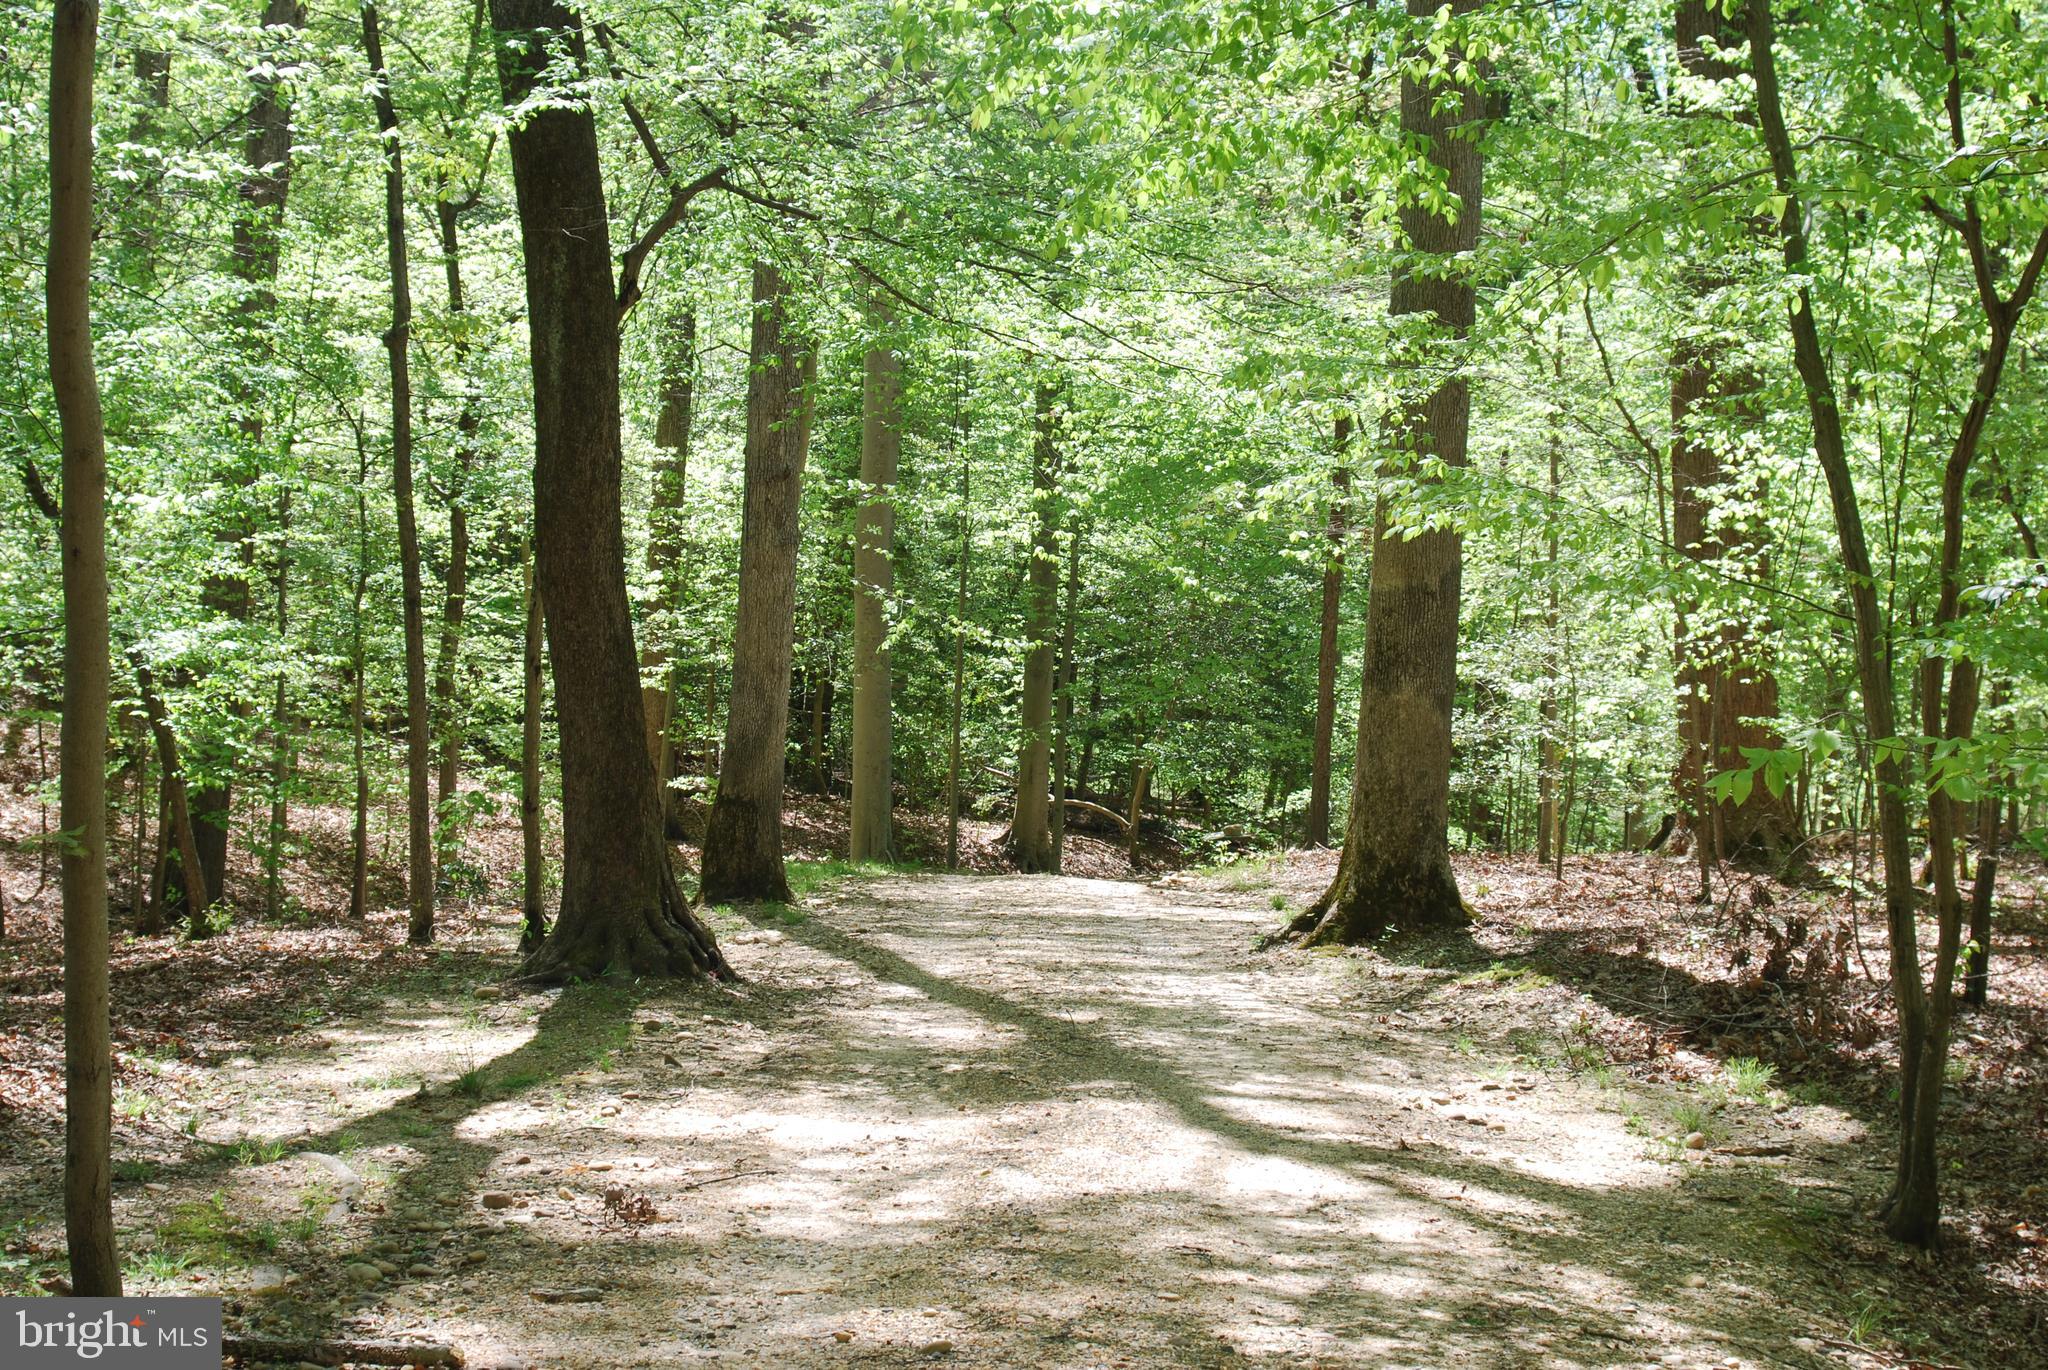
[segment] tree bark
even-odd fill
[[[1447,831],[1462,564],[1461,536],[1442,528],[1409,537],[1390,534],[1384,510],[1375,521],[1357,759],[1344,849],[1333,885],[1294,925],[1314,942],[1367,942],[1387,932],[1463,925],[1469,918],[1450,866]],[[1482,158],[1475,136],[1485,103],[1478,85],[1453,85],[1463,57],[1454,51],[1426,65],[1424,80],[1411,68],[1402,79],[1401,126],[1405,138],[1423,143],[1458,207],[1454,221],[1417,202],[1399,209],[1401,230],[1418,256],[1452,258],[1474,251],[1480,225]],[[1451,370],[1425,400],[1411,404],[1392,426],[1400,457],[1466,465],[1470,391],[1463,371]],[[1475,287],[1448,260],[1442,268],[1398,267],[1393,277],[1391,314],[1431,313],[1442,336],[1464,338],[1475,320]],[[1408,14],[1420,18],[1437,14],[1436,0],[1408,0]],[[1454,14],[1474,14],[1485,0],[1453,0]]]
[[[98,6],[90,0],[56,0],[50,76],[50,213],[46,284],[48,363],[60,419],[63,485],[60,527],[64,610],[62,729],[60,743],[60,828],[68,835],[61,848],[66,1130],[64,1177],[65,1227],[73,1294],[118,1297],[122,1285],[111,1211],[112,1047],[110,1029],[106,760],[111,671],[105,526],[105,442],[92,339],[89,293],[93,245],[92,110]]]
[[[854,635],[850,860],[858,862],[891,860],[892,759],[891,656],[888,644],[888,602],[893,590],[894,489],[901,447],[902,416],[900,362],[885,340],[871,342],[864,359],[861,453],[861,477],[866,497],[858,515],[854,560]],[[890,312],[877,294],[871,325],[884,331],[894,323]]]
[[[1081,555],[1086,524],[1077,520],[1069,536],[1067,563],[1058,652],[1055,668],[1055,691],[1051,758],[1053,798],[1049,818],[1054,873],[1063,870],[1068,804],[1071,787],[1069,736],[1072,722],[1072,694],[1077,672],[1075,660]]]
[[[280,58],[259,66],[251,78],[256,92],[245,122],[244,155],[247,170],[239,186],[240,202],[233,225],[231,265],[244,290],[236,309],[239,343],[251,366],[267,360],[271,351],[262,323],[277,308],[274,287],[283,248],[280,233],[292,173],[292,110],[288,91],[275,71],[286,62]],[[224,773],[191,795],[205,887],[217,898],[223,894],[232,807],[232,785]],[[248,573],[252,527],[245,510],[230,515],[216,535],[234,548],[235,569],[208,581],[201,598],[209,609],[237,621],[247,621],[252,607]],[[258,383],[245,377],[237,383],[237,423],[243,449],[227,480],[237,488],[249,486],[256,476],[265,427]],[[266,0],[261,22],[266,30],[279,33],[303,31],[306,19],[302,0]],[[207,931],[202,919],[189,925],[200,936]],[[246,716],[247,704],[237,704],[236,711]]]
[[[1013,817],[1008,843],[1011,860],[1024,873],[1046,873],[1055,869],[1049,823],[1050,795],[1049,755],[1056,630],[1060,456],[1057,444],[1059,388],[1050,379],[1039,381],[1035,391],[1032,476],[1035,529],[1027,570],[1025,631],[1027,643],[1020,708],[1020,743]]]
[[[684,515],[683,505],[694,416],[694,389],[696,358],[696,311],[687,309],[664,326],[661,405],[654,434],[656,446],[663,452],[654,469],[646,564],[656,583],[658,630],[647,632],[641,651],[642,701],[648,753],[663,793],[665,821],[676,812],[671,784],[675,774],[674,720],[677,672],[663,634],[674,631],[668,619],[682,610]]]
[[[367,2],[361,8],[362,40],[372,76],[372,98],[382,138],[385,163],[385,212],[392,322],[384,337],[391,375],[393,484],[400,547],[407,703],[408,863],[409,942],[419,944],[431,943],[434,927],[434,827],[431,791],[432,748],[427,680],[422,574],[413,493],[413,444],[409,356],[412,312],[406,232],[402,151],[388,73],[384,64],[376,4]]]
[[[947,788],[948,817],[946,863],[948,871],[959,869],[965,658],[969,577],[971,560],[971,462],[966,449],[967,422],[966,395],[958,396],[959,411],[960,463],[958,552],[957,556]]]
[[[182,872],[203,870],[178,744],[163,700],[156,688],[152,671],[137,656],[133,661],[139,691],[158,753],[161,773],[160,786],[162,805],[169,820],[169,841],[176,841],[176,856]],[[212,897],[202,878],[196,887],[186,883],[188,917],[203,925]]]
[[[469,538],[467,512],[468,480],[476,459],[476,436],[481,424],[479,384],[469,372],[470,342],[465,320],[467,305],[461,269],[460,206],[443,195],[436,197],[436,216],[443,261],[449,314],[454,321],[452,359],[464,391],[456,422],[457,442],[454,473],[448,493],[449,549],[441,628],[434,671],[434,715],[438,722],[438,763],[435,793],[436,813],[445,814],[447,804],[457,794],[464,732],[459,695],[459,667],[467,605]]]
[[[564,853],[560,912],[544,943],[523,963],[526,978],[547,982],[604,976],[730,976],[716,942],[687,906],[668,863],[659,794],[646,751],[621,528],[621,446],[619,399],[619,305],[612,280],[607,217],[594,114],[586,103],[550,101],[508,131],[524,252],[535,419],[535,581],[552,662],[560,749]],[[576,84],[588,75],[581,14],[556,0],[491,0],[504,104],[521,108],[537,90]]]
[[[1333,446],[1339,464],[1331,470],[1332,492],[1327,516],[1325,568],[1322,575],[1316,701],[1312,740],[1310,796],[1304,818],[1303,845],[1310,847],[1328,847],[1331,833],[1331,797],[1336,677],[1340,662],[1339,635],[1348,531],[1350,471],[1343,466],[1352,433],[1352,417],[1346,413],[1335,420]]]
[[[542,842],[542,735],[545,683],[544,656],[544,610],[534,578],[532,539],[529,535],[522,548],[522,587],[525,604],[523,644],[520,803],[522,846],[522,929],[519,950],[530,955],[542,945],[546,936],[544,856]]]
[[[369,456],[365,433],[357,426],[358,474],[355,493],[356,511],[356,562],[351,601],[350,706],[352,767],[354,786],[350,898],[347,915],[351,922],[360,922],[367,917],[369,780],[365,752],[365,705],[367,658],[363,616],[370,571],[367,491],[369,476]]]
[[[703,844],[702,896],[707,902],[786,901],[790,898],[783,862],[781,819],[785,775],[801,489],[808,448],[815,355],[809,339],[799,336],[788,313],[790,290],[779,268],[761,262],[754,267],[738,616],[735,625],[732,678],[721,770]]]

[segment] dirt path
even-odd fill
[[[1856,1125],[1828,1108],[1729,1103],[1705,1151],[1664,1142],[1681,1101],[1563,1065],[1574,998],[1568,990],[1361,955],[1254,954],[1252,940],[1278,916],[1252,893],[1197,881],[1172,889],[1091,880],[965,876],[888,878],[828,888],[801,910],[722,918],[723,938],[747,985],[630,998],[605,990],[473,999],[450,982],[423,982],[270,1058],[231,1063],[236,1102],[200,1135],[243,1138],[239,1168],[169,1167],[151,1188],[122,1186],[124,1227],[205,1223],[222,1259],[244,1252],[235,1312],[260,1331],[453,1341],[478,1365],[1045,1366],[1831,1365],[1839,1282],[1806,1232],[1882,1176],[1837,1173]],[[214,1281],[169,1267],[164,1286]]]

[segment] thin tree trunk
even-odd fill
[[[70,836],[62,848],[66,1152],[64,1170],[65,1227],[73,1294],[104,1298],[122,1293],[111,1206],[112,1045],[110,1028],[106,760],[111,668],[105,535],[105,448],[101,406],[93,354],[89,292],[93,243],[92,108],[98,8],[91,0],[56,0],[50,76],[50,211],[46,288],[49,372],[60,417],[63,485],[60,525],[64,609],[62,730],[60,742],[60,827]]]
[[[894,491],[901,446],[902,419],[900,362],[885,340],[871,342],[864,357],[861,451],[861,476],[866,498],[858,514],[854,558],[854,638],[850,828],[850,860],[883,862],[894,856],[891,826],[892,780],[891,656],[888,645],[888,602],[893,590]],[[871,326],[886,332],[894,320],[878,292],[873,306]]]
[[[1063,870],[1067,804],[1070,797],[1069,737],[1072,720],[1072,693],[1077,671],[1075,660],[1081,552],[1085,533],[1084,523],[1077,521],[1070,534],[1058,656],[1055,666],[1055,689],[1052,755],[1053,797],[1049,821],[1054,873]]]
[[[435,791],[436,811],[445,815],[448,802],[457,794],[464,733],[459,697],[460,656],[467,605],[469,534],[467,512],[468,480],[476,459],[476,443],[481,421],[479,381],[470,374],[470,340],[466,325],[467,303],[461,270],[460,205],[441,195],[435,203],[449,311],[454,322],[452,356],[464,393],[456,422],[455,472],[448,492],[449,558],[444,590],[443,615],[434,672],[434,715],[438,722],[438,768]]]
[[[1965,955],[1963,1003],[1982,1008],[1987,1002],[1991,948],[1992,918],[2002,839],[2001,796],[1989,790],[1980,801],[1977,816],[1979,846],[1969,908],[1969,939]],[[1991,707],[1995,710],[2006,704],[2006,688],[2001,681],[1991,690]]]
[[[1025,629],[1027,644],[1020,709],[1020,743],[1015,799],[1009,841],[1010,856],[1020,871],[1040,874],[1054,869],[1049,823],[1049,756],[1056,625],[1060,456],[1057,444],[1059,388],[1050,380],[1041,380],[1035,390],[1032,478],[1035,528],[1027,572]]]
[[[244,157],[247,168],[239,187],[240,205],[233,224],[231,267],[244,289],[236,308],[239,343],[252,367],[267,361],[271,350],[261,325],[276,309],[274,287],[282,251],[281,228],[292,174],[292,111],[285,82],[274,73],[290,60],[276,52],[252,71],[254,98],[245,124]],[[203,883],[216,899],[223,893],[232,809],[232,787],[224,769],[215,768],[215,781],[191,794],[191,808],[196,822]],[[216,535],[234,547],[234,569],[209,581],[201,596],[208,609],[240,622],[249,619],[252,604],[248,574],[253,530],[245,516],[236,514]],[[235,486],[248,487],[259,473],[265,428],[259,383],[247,377],[237,380],[235,398],[241,451],[227,478]],[[267,33],[296,35],[307,22],[301,0],[265,0],[261,23]],[[237,703],[235,713],[246,716],[247,704]]]
[[[1141,736],[1133,762],[1128,815],[1126,820],[1125,851],[1127,860],[1135,869],[1142,830],[1143,807],[1150,779],[1151,767],[1143,752],[1145,741]]]
[[[392,322],[384,337],[391,372],[393,489],[396,504],[402,580],[407,704],[408,850],[408,940],[416,945],[431,942],[434,929],[434,840],[431,792],[432,746],[428,697],[422,577],[413,493],[412,426],[409,355],[412,310],[407,252],[402,151],[388,73],[384,64],[376,5],[366,2],[361,9],[362,39],[372,75],[372,98],[382,138],[385,162],[385,212]]]
[[[734,635],[733,672],[720,777],[703,844],[702,895],[707,902],[789,899],[781,834],[802,477],[808,449],[815,354],[808,340],[797,336],[787,314],[789,289],[778,268],[762,262],[754,267],[739,603]]]
[[[264,854],[266,916],[275,920],[282,912],[282,866],[289,825],[289,790],[291,779],[293,730],[291,725],[288,674],[281,660],[276,670],[272,718],[272,795]],[[275,549],[274,588],[275,620],[280,656],[289,649],[288,638],[289,535],[291,527],[290,487],[279,494],[279,542]]]
[[[965,660],[971,544],[971,463],[965,445],[967,419],[964,395],[960,397],[960,438],[959,537],[954,631],[947,795],[948,820],[946,864],[949,870],[958,870],[961,809],[961,782]]]
[[[142,862],[148,839],[148,743],[146,722],[139,722],[132,741],[135,778],[134,824],[131,836],[130,863],[130,913],[138,921],[138,931],[148,935],[156,935],[162,928],[144,926],[147,915],[145,906],[147,870]]]
[[[365,434],[357,427],[358,475],[356,486],[356,566],[352,590],[350,678],[351,696],[351,754],[354,788],[350,899],[347,917],[358,923],[367,917],[369,784],[365,753],[366,648],[363,615],[370,571],[367,494],[369,459]]]
[[[1558,520],[1560,491],[1562,438],[1554,415],[1549,426],[1548,476],[1544,519],[1547,557],[1545,603],[1544,683],[1539,702],[1540,735],[1538,781],[1537,857],[1539,866],[1552,865],[1554,849],[1562,834],[1556,795],[1560,759],[1558,737],[1558,679],[1561,667],[1557,640],[1560,629],[1559,579],[1562,574]],[[1561,352],[1553,355],[1555,378],[1561,387]]]
[[[522,545],[522,587],[525,604],[524,620],[520,800],[522,847],[522,930],[519,950],[530,955],[541,946],[546,937],[544,856],[542,842],[542,735],[545,683],[544,658],[544,610],[534,576],[532,540],[529,535]]]
[[[662,452],[654,470],[646,564],[657,586],[657,629],[646,633],[641,649],[642,703],[648,753],[662,791],[665,824],[675,811],[675,795],[670,786],[675,770],[674,721],[678,666],[672,660],[664,635],[675,631],[669,618],[682,610],[683,579],[684,501],[693,424],[696,357],[696,313],[686,308],[679,319],[664,323],[660,409],[655,430],[655,444]]]
[[[1304,818],[1303,845],[1326,848],[1330,842],[1334,723],[1336,711],[1335,687],[1339,661],[1339,636],[1348,532],[1351,474],[1344,465],[1352,433],[1353,419],[1346,413],[1334,421],[1333,445],[1338,464],[1331,471],[1332,492],[1327,517],[1325,566],[1322,574],[1316,702],[1312,739],[1310,794]]]
[[[1368,942],[1387,931],[1462,925],[1469,918],[1450,866],[1447,831],[1462,564],[1461,535],[1445,528],[1407,537],[1389,533],[1384,510],[1375,521],[1357,759],[1344,849],[1333,885],[1293,926],[1316,941]],[[1419,255],[1456,258],[1476,249],[1481,215],[1481,153],[1472,126],[1483,116],[1483,96],[1476,84],[1453,85],[1464,58],[1453,51],[1402,78],[1401,125],[1404,136],[1427,144],[1429,160],[1460,207],[1450,220],[1425,203],[1403,204],[1398,213],[1403,234]],[[1452,369],[1425,400],[1410,404],[1393,425],[1399,456],[1465,466],[1470,399],[1464,372]],[[1462,339],[1475,321],[1475,288],[1462,270],[1400,267],[1393,273],[1391,314],[1433,314],[1440,332]],[[1436,0],[1407,0],[1409,16],[1424,19],[1439,12]],[[1453,13],[1473,14],[1485,0],[1452,0]]]
[[[137,656],[133,660],[139,690],[159,756],[161,776],[160,788],[177,846],[177,857],[181,875],[204,869],[175,733],[171,726],[164,701],[156,689],[152,672]],[[195,886],[188,874],[185,883],[188,936],[199,937],[205,934],[195,929],[205,925],[212,896],[201,875]]]
[[[595,114],[586,103],[547,101],[508,132],[522,235],[534,392],[535,586],[545,612],[560,747],[564,857],[560,913],[545,941],[525,962],[524,975],[540,982],[601,976],[725,976],[731,974],[708,928],[693,916],[669,867],[661,799],[646,749],[622,535],[619,369],[621,304],[613,280]],[[491,0],[504,104],[520,109],[536,90],[587,78],[581,13],[556,0]]]
[[[1890,941],[1894,996],[1899,1008],[1901,1069],[1899,1166],[1885,1227],[1897,1239],[1924,1246],[1935,1242],[1939,1226],[1938,1173],[1934,1165],[1931,1115],[1946,1051],[1946,1025],[1932,1016],[1920,970],[1912,860],[1900,747],[1880,745],[1875,756],[1873,784]],[[1809,290],[1801,283],[1788,307],[1788,324],[1812,426],[1815,453],[1828,484],[1855,624],[1855,652],[1867,737],[1878,743],[1897,737],[1894,687],[1889,667],[1888,632],[1877,590],[1827,355],[1820,340]],[[1808,271],[1808,249],[1792,141],[1784,122],[1775,61],[1775,28],[1770,4],[1757,2],[1746,7],[1759,118],[1777,192],[1785,201],[1777,225],[1786,269],[1797,280]],[[1931,1062],[1934,1085],[1926,1114],[1921,1113],[1921,1081]],[[1944,958],[1953,965],[1954,947],[1948,947]]]

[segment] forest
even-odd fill
[[[2048,1367],[2048,558],[2048,6],[2037,0],[670,0],[3,0],[0,110],[0,1325],[0,1366],[54,1364],[58,1342],[119,1367],[129,1316],[191,1306],[216,1321],[195,1365],[594,1367],[698,1365]]]

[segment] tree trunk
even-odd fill
[[[274,286],[281,256],[281,227],[291,178],[291,109],[286,88],[274,71],[288,59],[279,56],[258,66],[251,79],[256,91],[245,123],[244,158],[248,168],[239,186],[240,205],[233,225],[231,267],[245,288],[236,309],[239,344],[252,365],[266,361],[271,351],[261,324],[276,308]],[[232,786],[224,773],[189,797],[197,831],[203,884],[217,899],[223,894],[232,806]],[[246,622],[252,609],[247,569],[252,529],[246,514],[236,513],[216,535],[234,547],[236,569],[209,580],[201,596],[207,608],[232,619]],[[246,487],[255,480],[264,433],[259,384],[244,377],[236,386],[237,425],[243,449],[227,479],[235,486]],[[261,24],[269,32],[302,31],[306,21],[302,0],[265,0]],[[204,936],[204,921],[196,920],[189,926]],[[246,715],[246,705],[238,704],[235,711]],[[183,902],[182,882],[176,899]]]
[[[1295,924],[1314,941],[1368,942],[1389,931],[1462,925],[1469,918],[1450,866],[1447,831],[1462,564],[1461,534],[1441,528],[1410,537],[1390,534],[1384,512],[1376,519],[1356,767],[1345,844],[1334,884]],[[1412,68],[1402,80],[1401,125],[1405,138],[1427,142],[1429,160],[1460,207],[1451,221],[1424,204],[1404,204],[1398,212],[1402,231],[1418,255],[1451,258],[1475,250],[1481,215],[1481,153],[1472,126],[1482,117],[1483,97],[1476,85],[1458,87],[1449,75],[1465,63],[1453,52],[1427,66],[1422,80]],[[1399,459],[1466,464],[1470,390],[1464,373],[1452,369],[1425,400],[1411,404],[1393,425]],[[1475,289],[1458,267],[1400,268],[1393,274],[1391,314],[1433,313],[1440,334],[1463,339],[1475,321]],[[1436,0],[1407,0],[1411,17],[1435,15]],[[1454,13],[1472,14],[1484,0],[1452,0]]]
[[[1554,856],[1561,861],[1562,826],[1557,803],[1557,784],[1560,768],[1558,729],[1558,680],[1561,668],[1558,640],[1560,629],[1559,578],[1562,574],[1558,523],[1561,473],[1561,435],[1554,415],[1550,421],[1548,475],[1544,517],[1547,555],[1545,603],[1544,683],[1539,702],[1540,735],[1538,780],[1537,857],[1539,866],[1550,866]],[[1553,353],[1554,375],[1561,389],[1561,353]]]
[[[1143,753],[1144,739],[1140,738],[1138,754],[1133,757],[1129,809],[1125,831],[1125,852],[1127,860],[1135,869],[1142,830],[1142,814],[1151,775],[1151,766]]]
[[[454,320],[452,357],[464,394],[456,421],[457,450],[448,498],[450,537],[441,629],[434,671],[434,715],[438,722],[438,768],[435,793],[436,812],[443,814],[457,791],[464,732],[459,699],[459,666],[467,604],[469,537],[467,514],[468,479],[476,458],[476,436],[480,427],[480,388],[469,367],[470,350],[469,333],[465,323],[466,297],[461,273],[459,205],[440,195],[435,204],[450,316]]]
[[[2001,797],[1995,790],[1987,790],[1979,804],[1977,820],[1979,846],[1969,908],[1969,938],[1965,955],[1963,1002],[1977,1008],[1987,1004],[1993,906],[2002,840]],[[1991,707],[1998,710],[2006,701],[2006,691],[2002,681],[1991,689]]]
[[[1051,760],[1053,797],[1049,821],[1054,873],[1062,871],[1066,833],[1067,802],[1070,796],[1069,736],[1072,722],[1072,694],[1077,672],[1075,658],[1081,555],[1085,524],[1077,521],[1070,534],[1058,654],[1055,669],[1055,693]]]
[[[408,940],[415,945],[431,942],[434,928],[434,835],[430,780],[432,763],[423,602],[424,595],[413,493],[412,426],[409,356],[412,310],[406,237],[403,165],[398,126],[382,51],[376,4],[367,2],[361,8],[362,38],[372,77],[372,93],[385,159],[385,212],[392,322],[384,337],[391,374],[393,482],[401,560],[407,706],[408,843]]]
[[[785,774],[801,488],[808,448],[815,356],[808,340],[797,335],[787,314],[789,289],[778,268],[761,262],[754,267],[739,603],[734,639],[733,670],[721,771],[703,845],[702,896],[709,903],[790,898],[783,862],[781,818]]]
[[[266,917],[275,920],[282,912],[282,866],[289,827],[289,788],[291,779],[293,730],[291,725],[288,674],[281,663],[276,671],[272,716],[271,805],[264,852]],[[275,621],[281,655],[288,647],[289,536],[291,527],[290,487],[280,493],[278,533],[273,574]]]
[[[204,871],[176,737],[169,721],[165,704],[155,687],[152,671],[137,656],[133,661],[139,691],[159,755],[161,795],[181,872]],[[185,885],[187,915],[196,926],[205,924],[211,898],[202,876],[195,888],[188,878]],[[160,910],[164,897],[160,894],[157,902]]]
[[[646,565],[656,581],[657,607],[654,629],[645,634],[641,650],[642,701],[647,748],[662,793],[665,825],[676,808],[670,783],[675,777],[674,717],[677,670],[665,639],[674,629],[671,616],[681,612],[683,584],[684,499],[694,416],[694,387],[696,360],[696,313],[686,308],[679,319],[664,322],[660,408],[655,431],[655,444],[663,452],[654,469]]]
[[[1939,1226],[1938,1173],[1933,1152],[1933,1122],[1946,1048],[1946,1025],[1932,1016],[1920,973],[1912,858],[1900,747],[1879,747],[1873,776],[1891,953],[1893,992],[1899,1008],[1901,1051],[1900,1150],[1895,1192],[1887,1206],[1886,1229],[1897,1239],[1926,1247],[1937,1239]],[[1788,307],[1788,325],[1812,426],[1815,453],[1827,480],[1855,625],[1855,654],[1867,737],[1880,741],[1898,736],[1887,627],[1878,594],[1827,356],[1819,336],[1809,291],[1802,283]],[[1785,199],[1778,226],[1786,270],[1797,280],[1808,272],[1808,251],[1792,141],[1784,123],[1775,60],[1775,28],[1770,4],[1756,2],[1746,7],[1759,119],[1777,193]],[[1923,1107],[1921,1084],[1929,1073],[1933,1080]]]
[[[594,112],[585,104],[551,102],[508,131],[524,251],[535,419],[535,577],[553,669],[562,779],[564,861],[560,912],[544,943],[524,963],[523,974],[536,981],[625,976],[730,975],[711,933],[691,913],[669,867],[658,788],[646,751],[621,528],[621,447],[619,397],[619,305],[612,280],[605,200]],[[519,109],[537,89],[585,79],[587,64],[580,13],[555,0],[490,0],[505,105]]]
[[[1009,854],[1019,870],[1031,874],[1054,870],[1049,821],[1049,747],[1055,649],[1060,458],[1057,443],[1059,389],[1049,380],[1041,380],[1035,390],[1033,465],[1033,503],[1036,524],[1027,574],[1025,627],[1027,644],[1020,709],[1020,746]]]
[[[524,621],[520,795],[522,847],[522,930],[519,950],[530,955],[546,940],[545,869],[542,841],[542,732],[545,684],[543,607],[534,578],[532,540],[529,535],[522,548],[522,586],[525,605]]]
[[[861,440],[861,478],[867,497],[858,515],[854,563],[854,635],[850,859],[857,862],[889,860],[894,853],[891,828],[892,772],[891,657],[888,645],[888,602],[893,590],[894,491],[901,446],[902,417],[900,363],[889,345],[877,339],[865,352]],[[878,293],[871,324],[886,331],[894,321]]]
[[[356,486],[356,561],[351,603],[350,708],[352,764],[354,789],[350,899],[347,918],[358,923],[367,917],[369,780],[365,752],[365,703],[367,662],[363,614],[370,572],[367,490],[369,475],[369,457],[365,434],[357,427],[358,475]]]
[[[1316,702],[1312,739],[1310,794],[1304,818],[1303,845],[1320,848],[1329,846],[1331,827],[1332,754],[1336,706],[1335,689],[1339,660],[1339,636],[1348,534],[1350,471],[1340,464],[1331,469],[1332,493],[1328,510],[1326,536],[1328,545],[1322,578]],[[1334,446],[1338,462],[1344,462],[1352,434],[1352,418],[1347,413],[1334,420]]]
[[[65,1225],[73,1294],[116,1297],[122,1292],[111,1210],[112,1051],[110,1029],[106,760],[111,668],[105,530],[105,444],[92,341],[89,291],[93,244],[92,107],[98,8],[91,0],[56,0],[50,78],[50,211],[46,290],[49,374],[60,417],[63,485],[60,527],[64,610],[62,729],[60,743],[60,828],[71,837],[61,846],[66,1140],[64,1173]]]
[[[947,791],[948,823],[946,857],[947,870],[958,870],[961,809],[962,742],[964,718],[964,688],[968,595],[971,553],[971,462],[965,447],[966,425],[965,395],[960,396],[960,438],[959,538],[954,629]]]
[[[1726,621],[1701,629],[1698,599],[1680,591],[1675,618],[1680,756],[1676,788],[1709,864],[1724,858],[1779,864],[1799,841],[1791,797],[1757,784],[1742,803],[1714,800],[1706,787],[1718,773],[1748,768],[1743,748],[1780,748],[1778,682],[1765,653],[1769,625]],[[1718,441],[1705,427],[1718,413],[1743,434],[1759,428],[1758,378],[1710,321],[1683,336],[1673,351],[1670,388],[1672,539],[1681,554],[1701,567],[1764,583],[1770,567],[1768,526],[1763,518],[1717,519],[1717,507],[1733,499],[1763,500],[1761,477],[1743,470],[1740,441]],[[1736,51],[1742,40],[1741,24],[1709,0],[1678,0],[1674,30],[1681,68],[1696,80],[1727,82],[1741,75],[1739,65],[1717,54]],[[1734,280],[1720,263],[1683,263],[1680,273],[1688,292],[1704,301],[1729,288]]]

